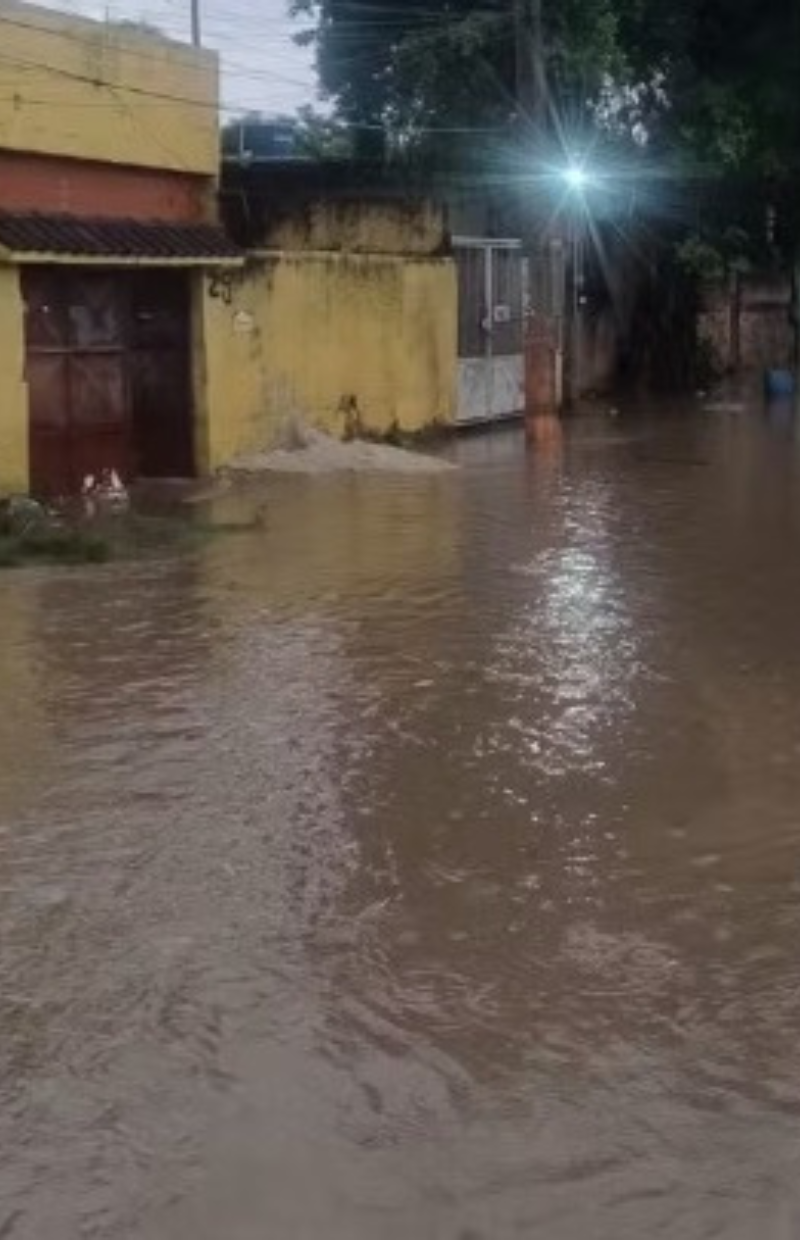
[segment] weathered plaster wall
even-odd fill
[[[232,287],[230,303],[211,295],[211,281],[206,277],[201,305],[204,369],[200,415],[207,467],[214,468],[238,453],[271,444],[288,416],[297,416],[336,435],[344,433],[348,416],[358,418],[363,428],[383,433],[395,425],[408,432],[453,419],[456,382],[456,274],[451,260],[413,260],[388,256],[297,252],[253,260]]]

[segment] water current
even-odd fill
[[[215,538],[190,553],[98,568],[5,573],[0,580],[0,1237],[4,1240],[678,1240],[789,1240],[800,1235],[800,450],[791,423],[772,425],[756,412],[577,423],[545,450],[529,452],[516,429],[464,440],[450,449],[462,468],[439,477],[271,479],[263,528]],[[226,515],[253,504],[250,494],[225,500]]]

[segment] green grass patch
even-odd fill
[[[191,552],[219,536],[239,533],[255,527],[257,523],[213,522],[188,513],[164,515],[129,512],[101,514],[89,518],[62,513],[24,516],[16,530],[12,521],[0,522],[0,570],[29,565],[76,565],[101,564],[113,560],[131,560]]]
[[[110,559],[111,549],[107,541],[98,534],[82,530],[43,525],[25,531],[19,534],[6,534],[0,537],[0,568],[16,567],[28,563],[61,564],[77,564],[102,563]]]

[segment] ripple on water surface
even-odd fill
[[[26,1240],[87,1236],[149,1240],[287,1237],[603,1240],[791,1237],[800,1226],[796,1170],[800,1086],[797,964],[800,671],[796,636],[800,567],[796,464],[759,423],[719,419],[569,429],[560,452],[527,456],[516,432],[460,444],[462,470],[437,478],[291,480],[270,488],[266,528],[210,543],[183,561],[2,578],[3,621],[0,798],[0,1235]]]

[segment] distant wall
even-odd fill
[[[789,279],[780,275],[753,273],[732,278],[727,284],[710,287],[705,291],[698,323],[700,338],[707,343],[720,370],[725,372],[756,371],[789,364],[792,352],[792,331],[789,315],[791,304],[791,287]]]
[[[296,415],[333,434],[342,435],[349,415],[357,414],[364,428],[383,433],[394,425],[409,431],[453,419],[456,382],[456,274],[451,260],[349,254],[293,252],[254,259],[232,285],[229,305],[222,296],[212,296],[213,280],[206,276],[199,308],[204,350],[201,421],[206,466],[214,469],[238,453],[271,445],[287,417]]]
[[[264,223],[263,244],[268,249],[338,250],[349,254],[436,254],[443,251],[445,240],[444,215],[431,203],[384,202],[377,207],[371,203],[334,201],[330,202],[311,202],[290,212],[284,217],[276,216]]]
[[[347,177],[356,173],[347,166],[330,168],[313,164],[296,166],[260,165],[250,169],[223,165],[222,213],[229,228],[241,245],[256,250],[314,251],[419,256],[442,256],[450,247],[446,209],[429,198],[404,191],[400,186],[382,189],[349,185]]]
[[[442,253],[446,242],[445,216],[438,207],[427,201],[388,201],[377,204],[358,200],[348,201],[335,200],[315,201],[290,208],[284,215],[276,211],[265,219],[262,245],[269,250],[301,250],[398,255],[429,255]]]

